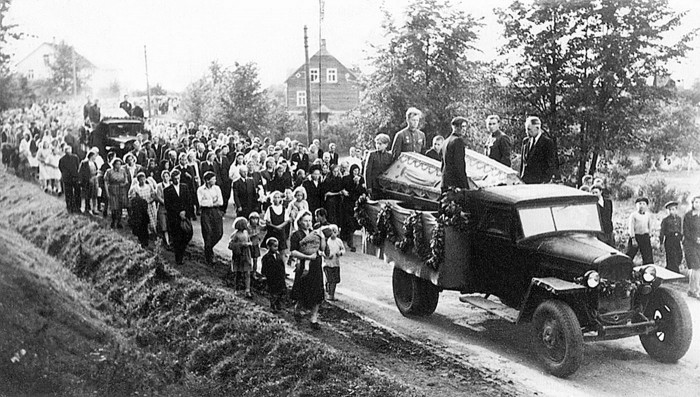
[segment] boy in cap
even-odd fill
[[[631,214],[628,221],[629,242],[626,254],[632,259],[636,256],[637,252],[641,252],[642,258],[642,264],[653,264],[654,262],[651,244],[650,241],[651,219],[647,211],[649,200],[645,197],[640,197],[635,200],[636,211]]]
[[[678,201],[670,201],[664,205],[669,214],[662,220],[660,228],[660,243],[666,253],[666,268],[677,273],[680,272],[679,266],[683,258],[683,254],[681,246],[682,234],[682,219],[677,213],[678,205]]]

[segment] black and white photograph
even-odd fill
[[[700,4],[694,0],[201,0],[0,0],[0,397],[166,396],[315,397],[541,397],[698,396],[700,389]]]

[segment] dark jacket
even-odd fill
[[[377,179],[378,176],[389,168],[393,161],[392,153],[386,151],[380,152],[375,150],[369,153],[364,169],[366,170],[364,176],[368,189],[372,190],[372,198],[376,198],[378,193],[379,185]]]
[[[311,180],[305,180],[302,185],[306,191],[307,195],[307,202],[310,210],[313,215],[316,209],[323,207],[324,202],[323,197],[322,188],[322,184],[319,182],[317,187]]]
[[[446,140],[443,146],[442,175],[441,190],[446,191],[450,188],[469,188],[466,171],[465,148],[464,140],[458,134],[452,133]]]
[[[490,150],[489,155],[490,158],[499,162],[500,163],[509,167],[511,166],[511,155],[512,143],[511,138],[499,131],[498,131],[492,135],[495,139],[495,140]]]
[[[179,224],[180,220],[179,213],[184,210],[189,217],[195,215],[191,204],[192,200],[192,195],[188,186],[184,183],[180,183],[180,195],[177,194],[175,188],[172,184],[166,188],[163,193],[164,199],[164,204],[166,211],[170,231],[170,224]]]
[[[62,178],[64,182],[77,183],[79,174],[78,173],[79,169],[80,161],[77,155],[71,153],[69,154],[67,153],[59,159],[58,167],[61,173]]]
[[[535,138],[527,138],[523,143],[523,152],[521,170],[522,179],[526,184],[547,183],[552,179],[556,170],[556,152],[553,141],[542,133],[540,137],[530,150],[530,141]]]
[[[442,156],[440,152],[436,150],[434,150],[436,149],[432,147],[424,154],[428,157],[435,160],[440,161],[442,160]]]

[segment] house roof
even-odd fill
[[[339,60],[328,52],[326,45],[325,40],[322,40],[321,48],[309,59],[309,64],[311,68],[319,64],[319,59],[325,65],[329,64],[329,60],[333,60],[339,64],[343,68],[337,72],[340,73],[346,73],[350,75],[352,80],[356,80],[357,78],[354,72],[353,72],[339,61]],[[304,72],[305,67],[304,63],[293,72],[290,75],[285,81],[287,84],[292,78],[297,78],[296,74]]]
[[[27,55],[20,60],[21,61],[16,62],[16,66],[21,64],[32,56],[42,48],[42,47],[47,46],[51,48],[55,52],[59,45],[52,43],[44,42],[39,45]],[[86,58],[76,51],[75,52],[78,60],[84,64],[86,68],[92,69],[96,69],[96,66]]]

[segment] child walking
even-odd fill
[[[253,277],[257,277],[259,275],[258,270],[258,260],[261,254],[260,249],[260,244],[264,235],[264,231],[260,225],[260,215],[254,211],[249,216],[249,224],[247,230],[251,243],[251,252],[252,270],[251,270]]]
[[[343,242],[338,236],[339,231],[337,225],[330,225],[331,234],[326,243],[326,255],[325,264],[323,269],[326,277],[326,291],[329,301],[336,301],[335,294],[336,287],[340,280],[340,262],[339,257],[345,255],[345,248]]]
[[[228,247],[232,252],[232,261],[231,270],[233,274],[233,285],[235,290],[237,286],[237,278],[239,273],[243,274],[245,286],[245,298],[252,298],[250,287],[251,284],[250,275],[252,268],[251,250],[252,244],[247,230],[248,226],[248,221],[243,217],[239,217],[234,220],[234,232],[231,234]]]
[[[679,267],[683,258],[683,253],[681,245],[682,235],[682,219],[677,213],[679,203],[676,201],[670,201],[664,205],[668,212],[668,216],[662,220],[660,228],[660,244],[666,252],[666,268],[677,273],[681,273]]]
[[[285,281],[286,274],[284,262],[279,251],[279,243],[277,239],[273,237],[268,239],[266,244],[268,251],[262,258],[262,273],[265,277],[267,281],[268,291],[270,295],[270,302],[272,311],[275,312],[281,309],[282,302],[286,294],[287,289]]]

